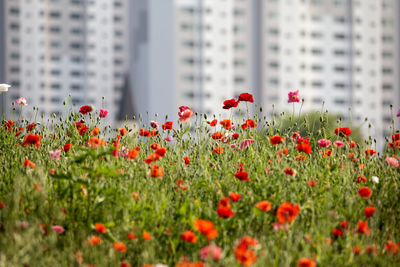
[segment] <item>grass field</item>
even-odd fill
[[[335,132],[324,132],[325,139],[317,140],[311,136],[299,136],[294,128],[282,129],[278,120],[269,122],[247,113],[245,105],[253,105],[249,96],[243,95],[238,108],[232,102],[223,103],[227,109],[244,108],[241,121],[213,119],[197,114],[182,106],[180,110],[180,121],[168,122],[145,122],[141,130],[113,129],[104,125],[103,118],[90,106],[82,107],[80,112],[69,109],[68,115],[39,125],[21,118],[14,121],[3,121],[0,132],[0,266],[311,266],[399,266],[398,243],[400,239],[400,199],[398,158],[400,145],[400,133],[387,137],[392,140],[383,153],[376,153],[371,142],[353,143],[350,129],[340,124]]]

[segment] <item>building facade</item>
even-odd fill
[[[118,111],[118,107],[129,63],[128,57],[129,43],[128,29],[129,1],[121,0],[3,0],[3,13],[4,17],[3,26],[5,41],[4,60],[5,72],[3,81],[13,86],[7,94],[7,110],[11,112],[9,107],[15,99],[21,96],[25,97],[29,104],[23,114],[30,119],[34,114],[32,107],[39,107],[39,115],[48,116],[52,114],[65,114],[66,109],[62,102],[66,100],[77,106],[92,104],[98,109],[104,107],[110,111],[108,121],[113,122]]]

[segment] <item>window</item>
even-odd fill
[[[382,89],[385,91],[389,91],[393,89],[393,88],[392,84],[385,83],[382,85]]]
[[[323,54],[323,50],[322,50],[318,48],[313,48],[311,51],[312,54],[315,55],[322,55]]]
[[[78,77],[82,75],[83,74],[79,71],[71,71],[70,74],[72,76]]]
[[[347,69],[343,66],[335,66],[334,69],[336,72],[345,72],[346,70]]]
[[[245,78],[241,76],[235,76],[234,78],[234,82],[237,83],[241,84],[245,82]]]
[[[61,89],[61,85],[57,83],[53,83],[52,85],[51,83],[51,88],[54,89],[58,90]]]
[[[61,28],[57,26],[54,26],[50,27],[50,32],[55,33],[60,33],[61,32]]]
[[[340,105],[344,105],[345,104],[345,100],[343,99],[336,99],[335,98],[334,103]]]
[[[70,33],[78,35],[82,34],[82,29],[78,28],[71,28]]]
[[[81,90],[81,85],[77,84],[73,84],[72,83],[71,88],[73,91],[77,91]]]
[[[55,18],[60,18],[61,17],[61,13],[57,11],[51,11],[49,14],[50,17]]]
[[[338,89],[342,89],[346,88],[346,87],[345,83],[337,82],[335,84],[334,82],[334,87]]]
[[[312,87],[316,88],[320,88],[324,86],[323,82],[321,81],[313,81],[312,83]]]
[[[80,49],[82,48],[82,44],[81,43],[77,43],[73,42],[75,43],[70,43],[70,48],[75,50]]]
[[[51,74],[55,76],[57,76],[61,74],[61,71],[56,69],[52,69],[54,70],[51,70]]]
[[[385,74],[392,74],[393,73],[393,69],[388,67],[384,67],[383,69],[382,67],[382,73]]]
[[[184,57],[182,60],[182,62],[189,65],[193,65],[195,62],[194,58],[192,57]]]
[[[342,56],[346,55],[346,51],[342,50],[337,49],[339,50],[334,50],[333,53],[335,56]]]
[[[339,39],[342,40],[346,39],[346,38],[345,34],[341,33],[335,33],[334,36],[335,39]]]
[[[323,66],[321,65],[312,65],[311,67],[313,71],[318,72],[323,71]]]
[[[77,20],[82,19],[82,15],[78,13],[71,13],[70,16],[71,19],[75,20],[76,19]]]

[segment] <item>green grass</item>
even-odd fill
[[[292,132],[279,127],[279,122],[268,122],[254,118],[259,126],[255,129],[241,130],[239,121],[235,131],[209,127],[203,116],[192,117],[189,123],[174,122],[174,131],[161,131],[157,137],[141,137],[136,129],[120,139],[120,151],[123,146],[133,149],[137,146],[141,149],[137,159],[130,160],[112,155],[112,144],[119,132],[104,125],[95,117],[70,112],[67,117],[38,125],[32,132],[42,136],[40,148],[21,145],[27,132],[15,137],[16,127],[26,127],[28,121],[20,120],[15,122],[13,130],[0,129],[0,202],[4,202],[4,208],[0,209],[0,266],[79,266],[76,254],[82,253],[82,265],[117,266],[124,260],[134,266],[162,263],[172,267],[184,257],[189,261],[201,261],[199,251],[210,243],[223,248],[221,260],[204,260],[210,266],[240,266],[233,253],[238,241],[246,234],[258,240],[259,245],[253,249],[259,259],[253,266],[295,266],[301,257],[314,258],[318,266],[399,266],[399,255],[394,256],[386,251],[384,245],[389,240],[400,242],[400,209],[399,168],[389,166],[384,159],[399,152],[387,148],[383,154],[365,158],[364,150],[372,145],[362,141],[358,147],[351,148],[347,145],[348,138],[334,136],[330,141],[341,140],[347,144],[343,148],[330,147],[333,155],[323,158],[324,148],[318,148],[314,136],[303,136],[310,139],[314,151],[303,161],[296,161],[295,157],[304,153],[296,151],[296,142],[291,139]],[[287,225],[287,230],[275,230],[273,224],[277,222],[276,209],[285,201],[299,204],[300,212],[296,219]],[[163,178],[149,177],[150,166],[143,161],[152,151],[150,146],[153,142],[169,149],[164,157],[154,163],[164,168]],[[237,202],[230,202],[235,216],[225,219],[217,216],[218,201],[235,191],[243,197]],[[211,220],[220,234],[210,241],[193,227],[195,219]],[[100,138],[107,139],[110,144],[93,149],[86,145],[89,134],[95,125],[101,125]],[[227,144],[210,138],[214,130],[239,133],[239,138]],[[49,160],[49,150],[62,149],[65,143],[74,144],[69,152],[62,152],[59,161]],[[252,182],[241,182],[234,177],[239,163],[243,164]],[[350,222],[342,237],[334,238],[330,232],[344,220]],[[90,129],[81,136],[73,125],[84,116]],[[371,231],[370,235],[356,234],[358,220],[367,221]],[[181,239],[182,232],[192,229],[198,238],[196,243],[188,243]],[[272,202],[272,209],[268,212],[259,211],[254,205],[263,199]],[[357,193],[360,186],[368,186],[373,192],[369,199],[361,198]],[[276,134],[286,137],[286,143],[272,146],[268,138]],[[232,149],[231,144],[239,146],[243,139],[253,139],[254,143],[244,150]],[[374,217],[367,219],[364,215],[364,208],[371,205],[377,208]],[[126,252],[118,252],[112,247],[115,241],[122,241],[128,247]],[[86,242],[93,234],[101,237],[100,245],[91,246]],[[107,228],[107,234],[96,233],[94,223],[103,223]],[[297,170],[297,175],[293,178],[282,171],[287,167]],[[52,224],[63,226],[65,231],[59,235],[51,229]],[[378,252],[369,256],[365,247],[375,244]],[[36,165],[35,169],[23,166],[26,157]],[[288,147],[288,156],[282,155],[280,161],[276,152]],[[178,189],[176,183],[178,179],[183,179],[186,190]],[[354,182],[361,174],[368,179],[365,184]],[[216,145],[224,148],[224,154],[212,153]],[[350,161],[348,155],[351,151],[358,159],[357,163]],[[152,240],[144,240],[142,234],[146,231],[150,233]],[[130,241],[127,237],[128,232],[134,232],[136,239]],[[175,140],[171,143],[164,140],[167,135],[173,135]],[[317,181],[317,185],[311,188],[307,182],[312,179]],[[371,176],[379,176],[379,184],[371,182]],[[362,250],[358,256],[353,253],[354,245]],[[188,167],[183,160],[184,155],[191,159]],[[47,233],[42,230],[41,224],[46,225]],[[359,169],[359,164],[365,164],[365,169]],[[139,194],[138,198],[131,197],[134,192]],[[143,128],[150,129],[150,124],[146,123]],[[40,191],[35,189],[35,184],[40,185]]]

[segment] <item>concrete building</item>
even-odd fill
[[[129,63],[128,59],[129,37],[127,33],[129,9],[127,0],[4,0],[2,9],[5,41],[5,73],[3,81],[12,85],[7,95],[7,107],[20,96],[24,96],[29,104],[28,108],[24,109],[28,118],[34,115],[32,107],[39,107],[40,115],[48,116],[54,113],[59,114],[65,113],[66,108],[62,104],[64,100],[69,100],[70,94],[72,103],[77,105],[76,111],[80,105],[92,104],[98,109],[103,106],[110,111],[108,121],[112,123],[119,110],[118,103],[120,99]],[[105,100],[103,105],[103,95]]]
[[[148,120],[146,114],[147,112],[152,120],[156,114],[164,119],[164,115],[169,115],[169,118],[176,118],[178,110],[175,100],[175,88],[174,77],[175,69],[174,58],[175,54],[174,43],[174,20],[175,10],[173,1],[157,0],[131,0],[130,5],[131,22],[130,24],[131,44],[129,86],[133,93],[129,95],[132,97],[131,102],[135,109],[136,115],[142,114],[144,120]]]

